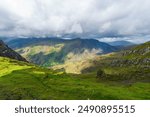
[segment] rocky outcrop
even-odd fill
[[[15,59],[21,61],[27,62],[28,61],[16,52],[10,48],[1,40],[0,41],[0,56],[5,57],[12,58],[10,59]]]
[[[131,54],[135,54],[144,55],[148,53],[150,53],[150,47],[147,47],[145,48],[134,50],[124,52],[123,55],[124,56]]]
[[[128,65],[132,66],[131,65],[145,67],[149,67],[150,69],[150,58],[145,58],[143,59],[132,59],[128,60],[128,59],[117,60],[113,60],[110,65],[112,66],[116,66],[120,67],[125,66],[130,66]]]
[[[125,51],[124,51],[120,53],[118,58],[116,58],[113,60],[112,61],[110,65],[113,66],[127,66],[131,65],[138,66],[144,67],[142,66],[150,68],[150,42],[148,42],[146,43],[135,47],[135,48]]]

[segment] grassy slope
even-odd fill
[[[97,59],[94,59],[92,62],[92,67],[95,67],[95,69],[101,68],[104,69],[112,69],[112,73],[113,75],[114,71],[119,72],[125,72],[129,73],[129,71],[135,71],[139,69],[140,70],[145,70],[145,69],[149,70],[150,65],[149,61],[150,57],[150,42],[147,42],[147,43],[140,45],[134,47],[134,48],[124,51],[118,53],[114,53],[101,56]]]
[[[86,51],[80,54],[76,54],[72,53],[68,54],[68,55],[64,63],[59,65],[52,66],[51,68],[54,69],[65,69],[65,72],[68,73],[81,74],[81,72],[82,70],[87,68],[92,65],[92,62],[91,61],[99,57],[99,55],[96,55],[97,50],[96,52],[96,50],[92,50],[91,52],[87,50],[84,50]]]
[[[20,62],[6,58],[0,57],[0,99],[150,99],[150,87],[149,83],[136,83],[128,85],[128,84],[125,85],[120,82],[110,81],[101,80],[97,80],[95,74],[85,74],[79,75],[67,74],[50,70],[37,67],[37,66],[27,64],[27,63]]]
[[[39,65],[46,66],[50,66],[60,63],[56,60],[57,54],[57,52],[58,54],[64,45],[65,44],[63,44],[58,44],[54,45],[33,45],[31,46],[18,49],[16,51],[19,53],[29,61],[33,63],[35,63]]]

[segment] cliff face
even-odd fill
[[[0,56],[9,58],[14,59],[21,61],[27,62],[28,61],[16,52],[10,48],[1,40],[0,41]]]

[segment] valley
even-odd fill
[[[102,100],[122,99],[126,100],[131,99],[150,99],[150,42],[135,46],[127,50],[120,51],[116,48],[107,44],[103,43],[97,44],[94,49],[92,42],[96,45],[97,41],[89,40],[83,43],[78,39],[73,40],[73,42],[69,40],[65,41],[60,39],[49,42],[49,39],[44,39],[48,41],[43,41],[42,42],[40,38],[39,41],[35,40],[29,41],[25,39],[23,40],[19,39],[18,41],[14,40],[7,43],[9,47],[13,48],[16,52],[20,53],[23,57],[29,61],[29,62],[13,59],[9,56],[0,56],[0,99],[15,99],[20,100],[24,99],[41,100],[59,100],[66,99],[73,100],[77,99],[78,100]],[[100,46],[103,51],[99,50]]]
[[[105,54],[113,52],[118,51],[118,48],[115,47],[107,44],[108,43],[99,42],[98,40],[90,39],[82,39],[78,38],[70,40],[66,40],[59,38],[44,38],[40,39],[36,38],[30,38],[30,42],[28,42],[28,39],[15,39],[9,42],[8,41],[8,45],[25,58],[30,62],[45,67],[56,69],[63,69],[68,73],[74,73],[78,74],[81,73],[82,70],[90,66],[91,65],[90,61],[99,57],[99,55]]]

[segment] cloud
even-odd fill
[[[122,36],[129,37],[127,36],[149,35],[150,31],[150,1],[148,0],[90,0],[0,0],[0,36],[51,36],[71,34],[73,33],[80,36],[85,36],[89,37],[92,35],[101,37],[114,36]]]
[[[150,35],[144,35],[140,36],[133,36],[119,37],[109,37],[95,38],[98,40],[102,42],[107,42],[120,41],[126,41],[131,42],[136,44],[143,43],[149,41],[150,41]]]

